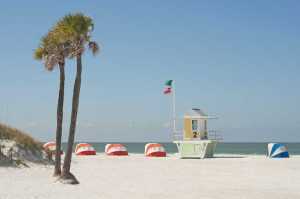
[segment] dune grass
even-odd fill
[[[11,140],[15,141],[19,146],[23,147],[32,151],[36,151],[36,150],[40,151],[42,148],[42,143],[36,140],[26,133],[22,131],[4,124],[0,124],[0,139],[4,139]]]

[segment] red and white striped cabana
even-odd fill
[[[55,152],[56,148],[56,143],[54,142],[48,142],[43,145],[43,149],[48,151]]]
[[[166,153],[164,148],[161,144],[157,143],[149,143],[145,145],[145,156],[150,157],[166,157]]]
[[[52,142],[48,142],[43,145],[43,149],[46,151],[48,151],[52,153],[53,154],[55,154],[56,150],[56,143],[51,141]],[[61,156],[63,153],[63,151],[61,151]]]
[[[76,145],[75,152],[76,155],[96,155],[96,151],[93,147],[93,146],[87,143],[80,143]]]
[[[125,146],[121,144],[107,144],[105,147],[105,152],[107,155],[118,156],[127,156],[128,154],[128,152]]]

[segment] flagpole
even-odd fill
[[[173,86],[172,99],[173,97],[172,101],[173,119],[173,136],[175,136],[176,132],[176,108],[175,93],[175,80],[173,80],[173,84],[172,88]]]

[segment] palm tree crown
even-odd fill
[[[46,69],[50,71],[56,66],[60,63],[64,63],[66,58],[70,56],[71,47],[67,39],[68,37],[68,32],[61,28],[56,27],[51,30],[41,39],[39,47],[35,50],[34,54],[34,58],[38,60],[43,60],[45,65]]]
[[[70,45],[71,51],[69,55],[70,58],[73,58],[79,56],[77,55],[82,55],[86,48],[87,47],[91,50],[94,55],[96,55],[99,51],[99,46],[95,41],[91,41],[91,32],[93,31],[94,27],[94,26],[93,22],[91,18],[81,13],[77,13],[75,14],[70,14],[65,16],[59,21],[57,25],[57,29],[60,29],[65,35],[64,39],[66,39],[66,42]]]

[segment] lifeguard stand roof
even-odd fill
[[[189,111],[186,114],[185,112],[184,118],[188,118],[201,119],[217,119],[217,117],[213,116],[209,116],[200,109],[198,108],[193,108],[193,109]]]

